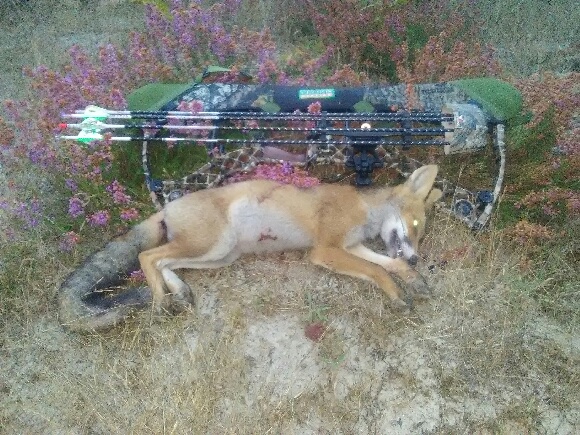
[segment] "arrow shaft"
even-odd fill
[[[453,115],[426,112],[418,113],[391,113],[387,112],[367,113],[315,113],[311,114],[252,112],[199,112],[195,113],[174,111],[162,112],[109,111],[105,114],[111,119],[135,119],[142,120],[146,119],[157,120],[175,119],[186,120],[272,120],[295,121],[403,121],[432,122],[453,121]],[[86,119],[97,116],[86,113],[79,112],[70,114],[63,114],[64,117]]]
[[[446,145],[448,142],[434,140],[414,141],[405,142],[401,141],[367,140],[339,141],[306,140],[292,139],[285,140],[263,139],[225,139],[203,138],[161,138],[153,137],[149,138],[139,137],[122,137],[111,137],[107,140],[120,142],[139,141],[149,141],[173,143],[178,142],[186,142],[232,144],[242,145],[261,144],[274,146],[279,145],[335,145],[368,146],[393,145],[422,145],[426,146],[431,145]],[[59,136],[60,139],[67,140],[78,140],[78,136],[66,136]]]
[[[365,135],[375,135],[375,133],[390,133],[401,134],[405,133],[418,135],[444,133],[453,131],[453,129],[437,128],[375,128],[371,129],[337,128],[280,127],[274,126],[246,126],[242,127],[228,126],[204,125],[162,125],[140,124],[107,124],[103,123],[95,124],[69,123],[61,125],[65,128],[78,128],[84,130],[99,131],[107,129],[116,129],[135,128],[159,130],[186,130],[201,131],[224,130],[240,131],[243,130],[254,131],[295,132],[308,132],[314,134],[334,134],[349,133]]]

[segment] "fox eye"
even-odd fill
[[[414,220],[413,221],[413,226],[416,227],[417,227],[419,223],[417,219],[416,219]]]

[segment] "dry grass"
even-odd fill
[[[87,1],[71,0],[17,0],[12,2],[4,0],[0,4],[0,74],[2,78],[2,85],[0,89],[0,101],[10,98],[23,98],[25,94],[26,82],[21,73],[23,67],[35,67],[41,65],[55,67],[62,64],[67,58],[67,50],[74,43],[96,54],[97,46],[112,42],[123,42],[127,40],[129,31],[143,25],[143,16],[142,9],[136,2],[104,0]]]
[[[498,48],[498,53],[502,64],[517,75],[526,76],[536,72],[554,71],[559,72],[579,71],[580,67],[580,8],[575,0],[539,1],[517,0],[485,0],[477,3],[486,18],[482,28],[485,39]]]
[[[566,331],[541,313],[526,289],[514,284],[518,275],[496,232],[476,237],[445,215],[437,214],[422,248],[426,260],[419,265],[436,291],[433,300],[418,305],[412,316],[402,317],[391,312],[384,296],[373,286],[311,266],[300,253],[269,257],[249,257],[225,269],[187,273],[187,280],[198,293],[195,311],[175,317],[153,317],[145,311],[126,324],[107,333],[82,336],[62,331],[54,315],[54,288],[63,275],[40,265],[36,272],[48,278],[28,277],[30,286],[2,328],[0,387],[3,393],[0,420],[4,433],[64,431],[105,433],[319,433],[500,432],[522,432],[571,433],[579,423],[578,402],[580,342],[576,330]],[[303,329],[312,319],[321,320],[329,327],[320,342],[309,341]],[[444,269],[438,266],[442,260],[447,261]]]
[[[565,263],[550,259],[551,275],[532,283],[521,278],[517,257],[496,230],[476,236],[444,214],[436,213],[421,249],[425,260],[418,265],[434,289],[434,299],[418,305],[412,315],[404,317],[393,314],[380,291],[365,282],[336,275],[308,264],[303,254],[286,254],[270,257],[249,257],[225,269],[187,273],[187,280],[197,293],[195,310],[176,317],[155,317],[144,311],[127,323],[106,333],[82,336],[68,333],[57,324],[55,298],[58,285],[80,257],[57,255],[54,243],[31,233],[20,243],[1,241],[0,288],[0,433],[396,433],[533,433],[566,434],[580,431],[580,341],[577,324],[578,310],[572,298],[577,292],[567,290],[568,300],[546,291],[546,279],[556,276],[570,287],[575,281]],[[57,7],[47,0],[38,0],[28,23],[19,16],[0,31],[2,96],[18,97],[23,81],[13,72],[23,64],[58,63],[61,51],[46,48],[63,47],[71,41],[102,42],[101,33],[120,39],[136,18],[124,2],[94,4],[94,15],[81,14],[79,3],[69,0]],[[303,330],[310,321],[322,321],[328,328],[320,342],[309,341]],[[55,8],[43,22],[42,15],[50,5]],[[537,300],[539,290],[549,304]],[[120,20],[110,20],[116,10]]]

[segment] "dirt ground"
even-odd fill
[[[10,323],[1,322],[0,349],[0,433],[108,434],[113,433],[201,433],[362,434],[437,434],[441,433],[580,434],[580,336],[577,323],[559,322],[543,313],[531,293],[545,282],[522,282],[514,254],[510,254],[497,231],[476,236],[442,212],[435,212],[421,251],[423,259],[418,266],[434,290],[433,300],[419,303],[411,315],[401,316],[390,310],[386,296],[370,284],[334,274],[309,264],[303,253],[287,253],[266,257],[247,257],[224,269],[184,273],[197,296],[194,310],[174,317],[141,312],[125,324],[103,334],[80,335],[67,332],[59,325],[54,298],[59,284],[73,266],[44,254],[40,241],[36,258],[54,265],[55,276],[47,276],[42,286],[23,289],[18,315],[10,315]],[[22,80],[4,62],[0,97],[16,97]],[[139,18],[123,15],[117,30],[108,33],[108,37],[122,36]],[[71,38],[101,41],[99,30],[88,25]],[[313,324],[321,325],[325,333],[316,341],[308,331]],[[54,31],[48,35],[55,43],[67,45],[66,37]],[[2,29],[3,41],[9,43],[11,30]],[[10,50],[13,65],[30,60],[14,58]],[[110,11],[99,3],[96,14]],[[105,7],[120,7],[116,1]],[[45,56],[37,44],[39,58]]]
[[[225,269],[187,273],[187,281],[197,293],[196,309],[176,317],[154,317],[148,312],[140,313],[124,325],[107,333],[84,336],[65,332],[56,319],[54,301],[56,279],[49,279],[51,289],[31,289],[24,301],[35,312],[14,322],[3,332],[0,348],[0,420],[2,433],[282,433],[288,434],[353,433],[401,434],[418,433],[525,433],[574,434],[580,429],[580,398],[577,393],[580,356],[580,338],[575,327],[565,328],[541,314],[495,240],[478,240],[449,218],[437,212],[432,229],[422,247],[424,258],[419,267],[434,289],[434,299],[417,305],[411,316],[400,316],[391,311],[384,295],[371,285],[331,273],[309,264],[300,253],[281,254],[271,257],[248,257]],[[321,323],[326,330],[318,342],[309,338],[305,328],[313,323]],[[441,258],[451,258],[442,269]]]

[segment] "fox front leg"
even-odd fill
[[[375,252],[361,244],[348,249],[351,254],[383,267],[386,271],[397,275],[405,284],[409,289],[413,296],[420,299],[427,299],[431,297],[432,292],[423,276],[409,265],[406,261],[401,258],[392,258]]]
[[[413,296],[415,298],[424,300],[432,298],[432,291],[425,279],[420,273],[415,271],[416,275],[409,278],[409,280],[404,281],[407,287]]]
[[[408,303],[401,298],[402,291],[385,269],[373,262],[352,253],[342,248],[334,247],[318,246],[312,250],[310,258],[313,263],[327,268],[336,272],[354,277],[361,278],[374,283],[382,289],[391,300],[392,307],[403,314],[409,314],[412,300]]]

